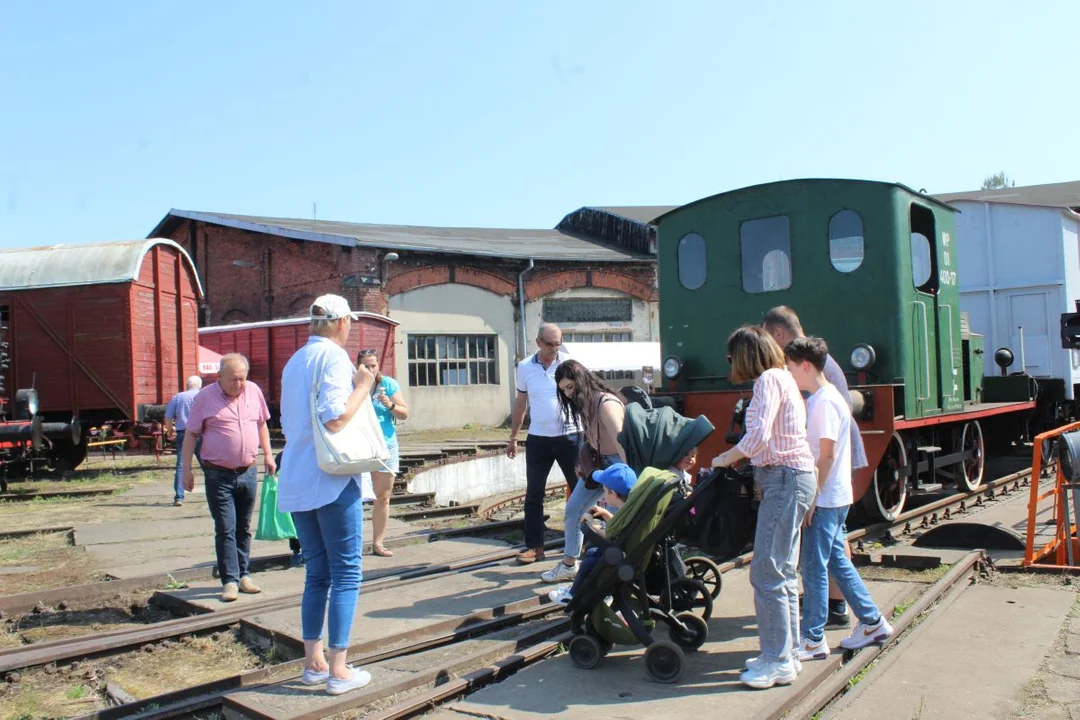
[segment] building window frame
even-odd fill
[[[547,298],[543,300],[541,313],[543,321],[557,324],[596,323],[606,323],[631,322],[633,315],[633,299],[629,297],[577,297],[573,298]]]
[[[485,333],[409,333],[406,340],[408,381],[411,388],[432,387],[495,386],[500,385],[498,362],[499,347],[497,334]]]
[[[563,332],[563,343],[595,343],[618,342],[633,342],[633,333],[629,330],[605,330],[576,330]]]

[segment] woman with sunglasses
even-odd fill
[[[357,361],[375,375],[376,379],[371,392],[374,408],[384,434],[390,455],[387,465],[391,472],[372,472],[371,476],[375,499],[372,512],[373,530],[373,553],[383,557],[391,557],[395,554],[383,546],[394,480],[399,470],[399,445],[396,433],[396,421],[408,419],[408,409],[402,396],[399,383],[395,379],[381,374],[376,349],[360,350]]]
[[[575,578],[579,568],[578,560],[584,540],[581,524],[582,516],[603,496],[604,488],[593,479],[593,470],[603,470],[613,464],[626,462],[625,452],[617,438],[623,427],[625,408],[622,398],[599,377],[577,361],[570,359],[560,364],[555,373],[559,401],[566,421],[582,429],[584,439],[579,458],[582,479],[576,483],[566,504],[564,523],[564,558],[551,569],[541,574],[541,580],[550,583],[564,582]]]
[[[761,655],[748,661],[740,681],[751,687],[761,689],[794,683],[801,666],[795,650],[800,644],[798,578],[800,528],[816,493],[815,463],[806,433],[806,405],[794,378],[787,369],[784,353],[768,332],[757,326],[741,326],[728,339],[729,380],[736,385],[753,381],[753,396],[744,421],[745,434],[738,444],[713,459],[712,467],[729,467],[746,458],[754,467],[754,480],[762,499],[758,510],[750,576],[753,588]]]

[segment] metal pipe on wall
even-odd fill
[[[527,342],[526,320],[525,311],[526,305],[524,289],[524,276],[535,268],[534,259],[530,258],[527,266],[518,276],[519,310],[520,334],[520,342],[519,351],[517,359],[520,361],[525,357]]]

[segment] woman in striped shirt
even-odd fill
[[[748,457],[754,467],[754,478],[761,495],[750,575],[754,593],[761,655],[750,660],[740,679],[752,688],[765,688],[793,683],[801,667],[794,649],[800,640],[797,571],[800,527],[816,493],[815,464],[806,433],[806,406],[796,382],[786,368],[783,352],[768,332],[758,326],[742,326],[728,338],[729,379],[736,384],[753,381],[753,399],[746,414],[745,435],[737,445],[714,459],[713,467],[729,467]]]

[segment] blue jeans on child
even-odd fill
[[[800,527],[816,491],[815,473],[782,466],[754,467],[754,478],[763,495],[758,512],[750,575],[754,598],[761,654],[767,662],[782,662],[788,660],[799,641],[799,609],[798,590],[799,538]]]
[[[823,639],[828,613],[828,580],[831,575],[859,621],[869,624],[880,619],[880,613],[863,581],[851,561],[845,554],[846,535],[844,528],[849,507],[815,508],[809,527],[803,530],[801,561],[804,592],[802,618],[802,635],[816,643]]]
[[[599,563],[601,559],[599,548],[593,547],[587,550],[571,587],[571,597],[577,592],[585,581],[589,574]]]
[[[347,649],[357,603],[362,576],[362,506],[360,488],[356,480],[348,483],[334,502],[314,510],[292,513],[306,567],[305,586],[301,605],[302,639],[307,642],[321,639],[325,620],[328,627],[329,647],[333,649]]]

